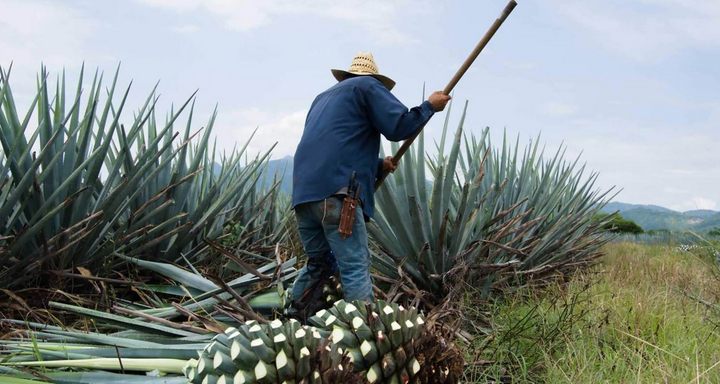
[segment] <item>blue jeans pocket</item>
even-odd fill
[[[325,199],[323,203],[323,213],[322,224],[325,225],[335,226],[339,225],[343,202],[340,198],[336,197],[330,197]]]

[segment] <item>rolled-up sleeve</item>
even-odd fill
[[[416,107],[409,109],[404,105],[388,90],[378,81],[369,85],[365,90],[365,102],[367,107],[370,120],[374,127],[386,138],[391,141],[399,141],[404,140],[410,137],[423,127],[429,120],[435,112],[431,103],[427,101]]]

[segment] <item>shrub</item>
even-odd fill
[[[610,215],[606,214],[600,214],[597,219],[600,220],[610,217],[610,221],[608,223],[604,224],[603,228],[609,231],[614,233],[627,234],[641,234],[645,232],[642,227],[633,221],[624,218],[618,213]],[[666,233],[658,231],[657,233]]]

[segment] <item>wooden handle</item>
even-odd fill
[[[476,46],[462,65],[444,89],[443,94],[448,95],[453,89],[494,35],[518,3],[514,0],[510,0],[499,17],[493,24]],[[392,157],[393,164],[398,164],[403,155],[409,148],[413,142],[422,131],[424,125],[420,130],[408,139],[404,141],[397,153]],[[375,182],[375,191],[380,187],[389,173],[384,170]]]

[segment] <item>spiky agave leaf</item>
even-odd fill
[[[84,68],[80,73],[75,96],[66,91],[64,74],[53,94],[50,89],[47,70],[43,66],[39,77],[37,94],[27,113],[20,114],[14,101],[7,72],[0,67],[0,176],[0,287],[20,285],[36,277],[39,268],[52,262],[59,269],[81,265],[100,266],[109,255],[117,253],[175,263],[205,259],[208,255],[203,239],[213,240],[222,235],[228,222],[252,229],[254,247],[273,245],[284,238],[283,225],[289,216],[275,184],[259,191],[256,187],[269,152],[243,163],[246,145],[223,158],[219,170],[216,166],[215,152],[210,153],[209,142],[217,111],[212,115],[204,129],[193,128],[194,95],[169,113],[164,124],[156,120],[156,94],[154,88],[134,116],[128,116],[126,101],[131,87],[118,94],[117,70],[106,93],[103,89],[103,75],[95,73],[91,87],[84,92]],[[32,126],[32,116],[37,116],[37,124]],[[177,124],[185,125],[176,131]]]
[[[498,150],[492,146],[487,129],[478,137],[471,135],[463,140],[463,127],[467,108],[466,104],[449,153],[444,152],[444,142],[449,128],[447,119],[443,131],[443,138],[436,157],[425,156],[423,137],[419,137],[416,145],[408,151],[396,172],[389,177],[377,193],[377,215],[368,227],[374,249],[373,266],[384,275],[398,279],[398,264],[419,288],[433,293],[438,301],[447,293],[440,277],[464,263],[472,265],[478,284],[487,295],[498,279],[505,284],[524,284],[525,277],[541,277],[548,272],[574,268],[591,263],[598,255],[598,248],[608,240],[601,224],[594,220],[595,213],[604,205],[609,192],[594,191],[592,186],[598,174],[584,175],[584,167],[578,167],[577,162],[565,162],[561,150],[547,161],[538,150],[538,142],[532,143],[521,153],[518,142],[513,147],[505,140]],[[433,174],[432,182],[424,179],[426,163]],[[499,279],[496,273],[507,273],[510,278]]]

